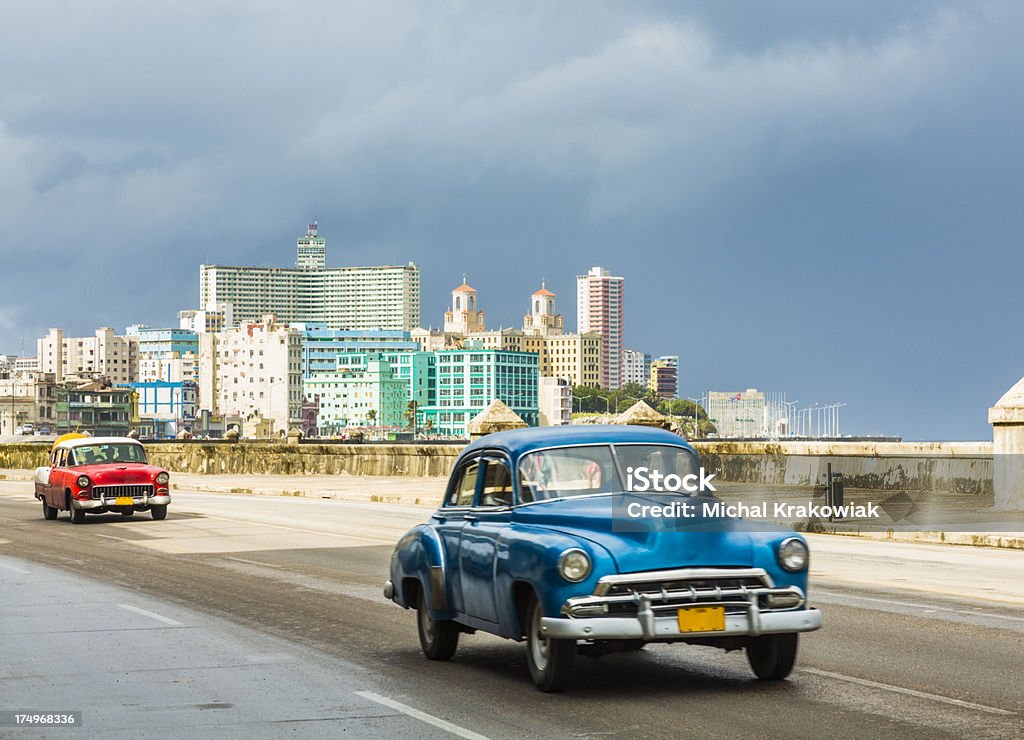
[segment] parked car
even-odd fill
[[[455,655],[460,635],[479,630],[526,643],[528,668],[537,687],[544,691],[563,690],[570,681],[576,655],[636,649],[653,642],[685,643],[745,650],[753,672],[761,679],[785,679],[797,658],[798,633],[820,628],[821,613],[807,605],[808,548],[802,537],[790,531],[765,531],[739,519],[705,518],[688,521],[627,517],[630,505],[717,502],[711,493],[629,492],[626,471],[654,461],[680,475],[699,471],[698,454],[676,434],[646,427],[594,426],[525,429],[488,435],[468,446],[455,463],[442,504],[428,522],[409,530],[396,545],[384,594],[400,606],[416,610],[420,645],[427,659],[446,660]]]
[[[44,519],[55,520],[60,511],[68,511],[72,522],[78,524],[84,522],[87,513],[117,512],[129,517],[137,511],[149,511],[154,520],[165,520],[170,499],[168,470],[148,464],[143,446],[136,440],[125,437],[86,437],[72,433],[57,439],[51,450],[50,466],[37,468],[34,475],[35,497],[42,502]]]

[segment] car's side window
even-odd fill
[[[513,502],[513,493],[512,476],[507,462],[500,458],[488,458],[485,463],[484,478],[480,498],[479,505],[484,507],[493,506],[510,506]]]
[[[68,464],[69,451],[66,449],[61,449],[58,464],[59,467],[66,467]]]
[[[473,504],[480,467],[479,459],[477,459],[465,465],[457,472],[446,501],[446,506],[469,506]]]

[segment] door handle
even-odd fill
[[[479,521],[479,517],[475,515],[471,514],[467,514],[464,518],[466,522],[474,522]]]
[[[446,521],[446,517],[443,515],[435,513],[436,514],[432,514],[431,518],[441,523],[443,523]]]

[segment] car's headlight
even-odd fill
[[[87,488],[91,483],[89,477],[85,475],[80,475],[76,481],[79,488]]]
[[[565,580],[576,583],[584,580],[589,576],[591,569],[591,561],[587,554],[582,550],[573,548],[565,551],[561,555],[558,562],[558,569],[560,574]]]
[[[161,472],[156,475],[155,480],[156,484],[165,485],[169,482],[169,474],[166,472]]]
[[[783,540],[779,547],[778,554],[778,561],[783,568],[791,572],[797,572],[806,568],[808,563],[809,555],[808,549],[805,543],[800,539],[794,537]]]

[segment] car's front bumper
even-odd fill
[[[110,510],[115,511],[128,508],[126,505],[117,505],[115,497],[109,498],[80,500],[72,498],[71,505],[75,509],[94,511]],[[158,494],[150,496],[141,496],[133,497],[133,508],[141,508],[153,506],[165,506],[169,504],[171,499],[170,494]]]
[[[641,613],[634,617],[603,617],[581,618],[550,617],[541,619],[541,630],[545,637],[555,639],[594,640],[616,640],[620,639],[654,641],[684,640],[692,637],[708,638],[746,636],[813,631],[822,626],[822,614],[816,609],[810,608],[775,612],[761,611],[756,608],[743,613],[725,615],[725,630],[704,632],[680,632],[676,616],[655,616],[653,612]]]

